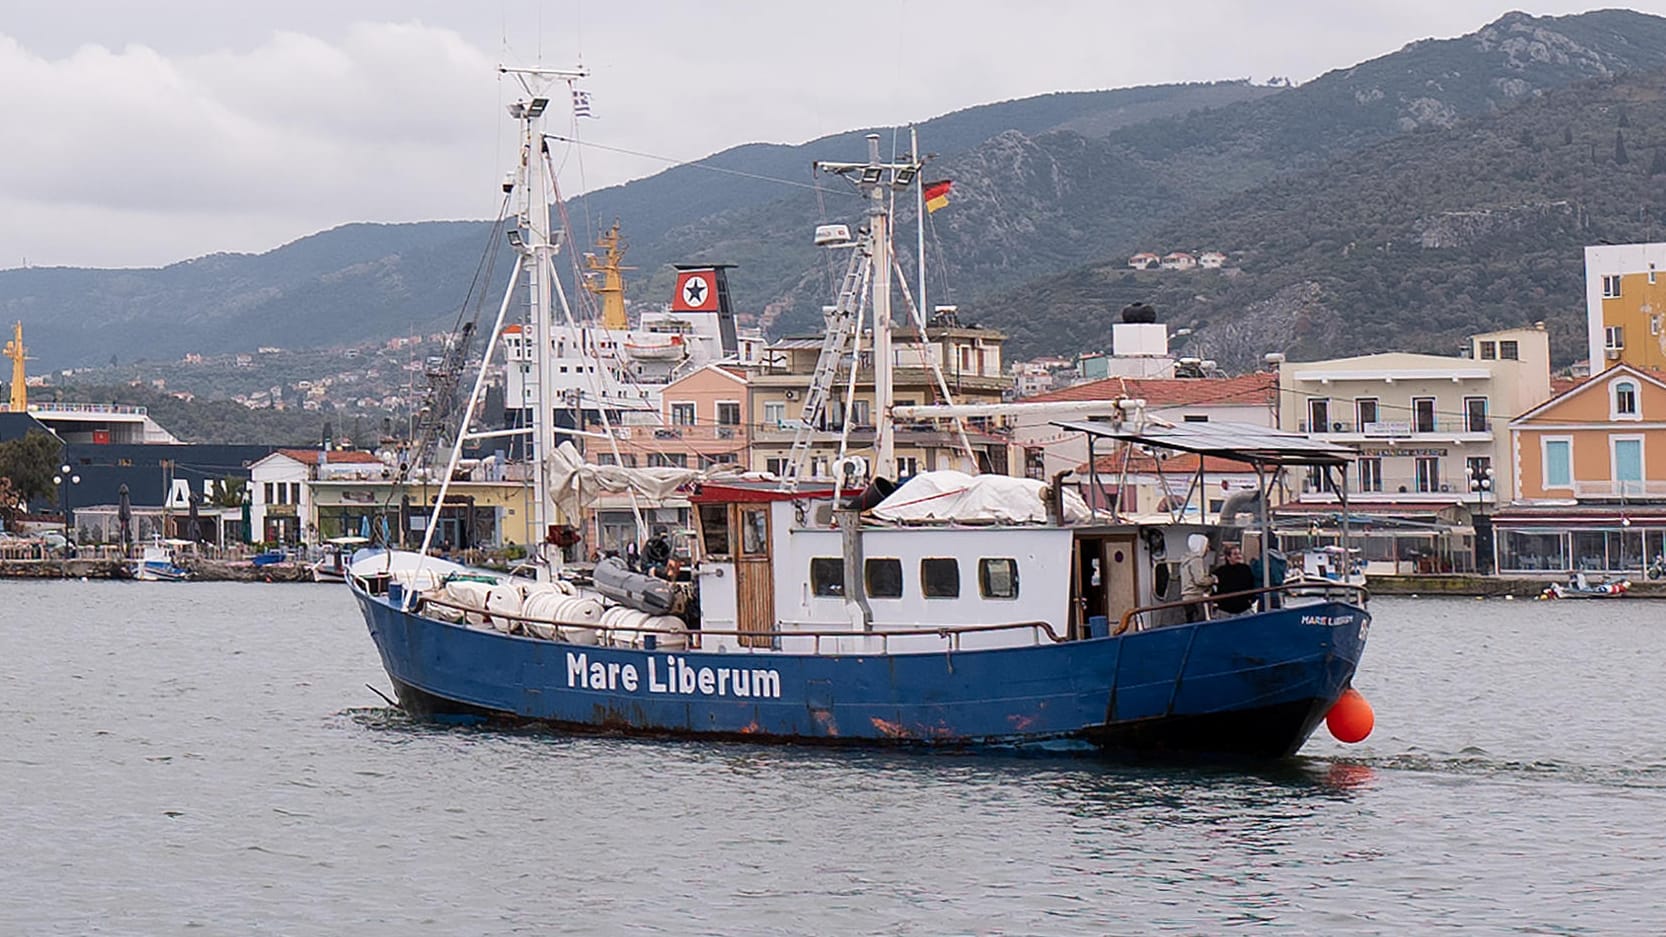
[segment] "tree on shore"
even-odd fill
[[[0,477],[8,480],[15,495],[26,501],[56,498],[57,492],[53,479],[58,467],[63,444],[50,434],[38,431],[32,431],[23,437],[0,443]]]

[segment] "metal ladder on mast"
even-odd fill
[[[826,313],[826,330],[818,361],[811,380],[782,479],[781,490],[795,492],[813,441],[815,424],[824,409],[840,364],[850,348],[859,323],[858,311],[862,297],[861,290],[872,248],[865,244],[852,251],[835,306]]]

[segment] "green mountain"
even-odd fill
[[[1185,215],[1157,230],[1151,241],[1172,248],[1226,250],[1233,259],[1226,271],[1132,271],[1123,257],[1079,268],[1032,291],[1015,291],[990,302],[986,320],[1009,330],[1016,350],[1107,346],[1111,312],[1132,301],[1151,301],[1170,325],[1195,329],[1185,353],[1216,359],[1231,370],[1252,367],[1269,351],[1296,359],[1397,349],[1450,354],[1472,332],[1546,322],[1559,365],[1585,357],[1584,245],[1659,240],[1666,234],[1666,69],[1597,80],[1528,100],[1512,110],[1438,130],[1408,134],[1308,172],[1282,177]]]
[[[1339,304],[1370,299],[1373,317],[1424,321],[1432,312],[1396,305],[1421,295],[1433,302],[1485,289],[1413,292],[1376,283],[1403,282],[1399,259],[1372,268],[1315,264],[1362,244],[1404,244],[1405,220],[1390,239],[1375,212],[1402,208],[1456,238],[1466,227],[1442,213],[1510,209],[1504,191],[1523,204],[1564,200],[1558,191],[1495,178],[1495,169],[1534,176],[1535,169],[1468,150],[1480,127],[1510,126],[1516,112],[1561,105],[1556,90],[1594,80],[1621,88],[1620,75],[1666,67],[1666,20],[1622,10],[1550,18],[1513,13],[1467,37],[1421,42],[1290,89],[1231,82],[1049,95],[967,109],[920,124],[922,148],[938,153],[926,175],[955,180],[949,208],[928,217],[932,300],[959,302],[970,317],[1011,330],[1015,355],[1108,345],[1107,313],[1131,298],[1156,300],[1169,314],[1200,325],[1198,345],[1222,341],[1245,309],[1307,310],[1294,332],[1311,346],[1350,350],[1357,341]],[[46,369],[245,350],[261,345],[327,346],[449,326],[472,296],[491,302],[509,261],[486,221],[405,225],[349,225],[258,255],[215,255],[155,270],[31,269],[0,271],[0,321],[23,319],[29,344]],[[863,130],[794,146],[748,145],[588,196],[568,213],[600,226],[618,217],[631,244],[634,301],[664,301],[672,262],[737,262],[730,283],[738,305],[776,333],[813,330],[832,287],[827,264],[809,243],[815,223],[856,221],[859,208],[843,181],[825,176],[806,189],[811,159],[861,159]],[[1135,249],[1221,249],[1233,254],[1237,275],[1201,274],[1183,285],[1143,274],[1126,283],[1118,268]],[[1396,175],[1412,192],[1384,192],[1377,207],[1348,202],[1365,173]],[[1415,177],[1391,164],[1443,139],[1458,172],[1424,163]],[[1528,151],[1556,165],[1561,129],[1538,128]],[[1536,286],[1573,303],[1565,274]],[[1461,267],[1480,248],[1430,249]],[[1598,120],[1573,126],[1576,143],[1591,144]],[[884,131],[883,150],[906,150],[906,138]],[[1654,143],[1628,139],[1634,165]],[[898,214],[906,244],[913,212]],[[1507,224],[1534,229],[1528,211]],[[1325,216],[1282,210],[1298,202]],[[1577,221],[1593,208],[1575,196]],[[1411,334],[1446,341],[1421,325]],[[1468,306],[1439,313],[1463,319]]]

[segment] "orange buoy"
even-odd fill
[[[1326,715],[1327,728],[1337,740],[1346,743],[1357,743],[1368,737],[1374,727],[1374,713],[1371,706],[1359,691],[1350,687],[1341,696]]]

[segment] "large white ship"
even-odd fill
[[[610,423],[645,425],[661,422],[663,388],[674,379],[721,360],[745,365],[757,362],[764,343],[760,331],[737,329],[726,277],[727,265],[679,265],[672,302],[640,313],[632,326],[624,298],[623,258],[626,246],[616,225],[598,240],[599,254],[585,254],[585,288],[600,299],[600,313],[592,319],[552,325],[542,368],[537,365],[535,326],[527,322],[506,327],[503,337],[507,362],[506,407],[521,410],[525,422],[539,397],[538,380],[547,380],[561,421],[572,427],[600,424],[604,410]]]

